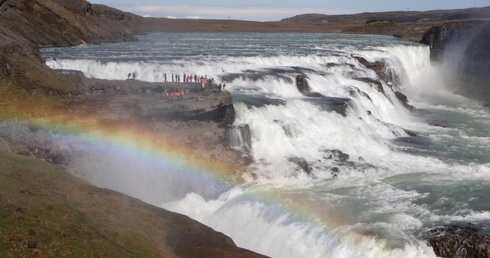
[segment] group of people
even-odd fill
[[[223,84],[221,81],[219,84],[215,82],[214,78],[207,79],[205,78],[201,78],[201,88],[205,89],[207,84],[207,88],[209,89],[213,89],[216,93],[220,93],[225,88],[226,84]]]
[[[208,89],[212,90],[216,93],[221,93],[225,89],[226,85],[222,82],[218,83],[215,82],[214,78],[210,78],[206,75],[188,74],[184,73],[182,74],[172,73],[169,81],[167,77],[167,73],[163,73],[163,78],[164,82],[185,82],[185,88],[179,89],[172,88],[168,90],[165,90],[164,95],[166,99],[171,100],[182,100],[185,95],[189,93],[189,89],[187,83],[200,83],[202,89]],[[136,72],[132,72],[127,75],[128,80],[131,79],[136,79]],[[119,93],[121,90],[121,86],[117,86],[116,93]]]
[[[166,89],[164,95],[167,100],[182,100],[186,94],[190,93],[187,82],[184,88],[178,89],[172,88],[167,91]],[[226,84],[220,82],[219,84],[215,83],[213,79],[211,78],[206,81],[203,80],[201,88],[201,90],[210,89],[214,91],[216,93],[220,93],[225,89],[226,85]],[[200,96],[198,96],[198,101],[200,100]]]
[[[183,73],[183,76],[180,75],[182,74],[172,73],[171,72],[171,76],[168,80],[167,78],[167,74],[165,72],[163,75],[164,82],[183,82],[188,83],[192,82],[196,83],[200,82],[204,79],[208,80],[207,79],[207,75],[201,75],[193,74],[195,75]]]
[[[185,94],[190,92],[188,90],[186,87],[186,90],[182,89],[178,90],[172,89],[168,92],[165,93],[165,97],[169,100],[174,100],[178,99],[182,100],[183,99]]]

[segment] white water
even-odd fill
[[[234,186],[169,169],[164,161],[148,159],[131,152],[121,153],[111,146],[92,148],[90,144],[76,145],[80,152],[73,166],[78,169],[74,172],[99,186],[118,190],[158,206],[187,215],[232,237],[237,245],[274,257],[434,257],[433,251],[420,239],[424,231],[433,226],[456,222],[470,222],[481,225],[490,220],[490,207],[485,200],[490,183],[489,112],[472,101],[445,91],[442,77],[444,71],[430,65],[428,47],[385,37],[307,34],[292,38],[289,34],[156,34],[142,37],[141,42],[46,50],[47,64],[53,68],[81,70],[87,76],[108,79],[126,79],[128,73],[136,72],[138,80],[163,81],[163,73],[195,73],[226,81],[227,89],[236,97],[237,125],[247,124],[250,128],[252,145],[251,154],[256,162],[250,166],[246,185]],[[320,105],[317,98],[305,97],[296,89],[294,77],[299,74],[306,76],[312,91],[330,97],[350,99],[345,116],[328,110],[328,105]],[[384,61],[388,69],[400,77],[400,85],[380,80],[374,71],[363,66],[354,56],[360,56],[371,62]],[[431,111],[422,115],[409,112],[396,97],[394,91],[402,92],[415,107]],[[368,84],[354,78],[373,78],[381,83],[384,94]],[[246,105],[251,100],[281,100],[282,105]],[[334,149],[350,155],[347,162],[328,158]],[[311,167],[311,175],[306,173],[290,158],[301,158]],[[417,143],[402,141],[409,136],[405,129],[417,133]],[[431,126],[430,121],[445,122],[447,127]],[[334,167],[340,171],[333,177]],[[145,51],[140,47],[150,45]]]

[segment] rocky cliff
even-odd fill
[[[442,63],[447,72],[448,80],[449,85],[456,91],[464,95],[486,102],[490,102],[490,47],[490,22],[486,20],[478,20],[480,21],[453,22],[445,23],[434,26],[427,31],[420,42],[430,46],[431,50],[431,57],[434,62]]]
[[[140,17],[111,8],[99,5],[93,5],[86,1],[80,0],[54,0],[42,1],[20,0],[0,0],[0,81],[22,87],[29,90],[37,89],[46,90],[55,90],[65,92],[76,91],[76,87],[68,80],[49,80],[48,78],[60,78],[46,67],[37,48],[51,46],[68,46],[89,43],[112,42],[126,40],[133,40],[139,23]]]
[[[430,46],[432,60],[442,66],[446,73],[447,84],[460,94],[488,103],[490,99],[490,47],[490,21],[482,20],[478,21],[454,22],[443,23],[432,27],[425,33],[421,41]],[[490,257],[490,235],[485,228],[481,228],[471,225],[447,225],[429,230],[425,236],[429,245],[433,247],[435,254],[441,257]]]

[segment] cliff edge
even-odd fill
[[[490,102],[490,50],[488,47],[490,44],[490,21],[486,20],[475,20],[473,21],[457,21],[438,24],[430,28],[423,36],[421,43],[429,45],[431,52],[431,58],[434,62],[443,63],[447,72],[447,83],[455,91],[460,94],[482,101],[486,103]]]
[[[159,116],[168,113],[184,102],[165,102],[162,94],[147,94],[146,88],[155,88],[142,82],[90,80],[76,75],[51,70],[44,63],[39,51],[40,47],[77,45],[82,44],[134,40],[141,17],[100,5],[94,5],[82,0],[0,0],[0,215],[4,223],[0,223],[0,257],[22,256],[79,257],[95,256],[115,257],[264,257],[250,251],[237,247],[230,238],[185,216],[160,209],[119,193],[94,187],[64,172],[66,154],[56,150],[50,139],[53,128],[42,125],[56,123],[61,126],[81,126],[88,130],[93,126],[110,130],[118,130],[119,126],[137,126],[138,121],[151,122],[155,126],[171,118]],[[195,150],[216,145],[226,151],[220,137],[233,114],[230,108],[231,98],[225,94],[218,96],[209,94],[208,101],[186,104],[190,108],[179,113],[176,117],[194,114],[186,121],[175,121],[161,130],[177,130],[182,124],[191,121],[203,130],[211,129],[216,133],[206,138],[196,140],[200,145]],[[124,86],[121,92],[112,91],[118,84]],[[207,153],[195,158],[208,159]],[[230,152],[230,160],[236,159],[235,153]],[[163,105],[151,106],[149,100]],[[130,105],[136,99],[140,104]],[[205,113],[195,115],[196,110]],[[189,133],[201,133],[190,129]],[[107,106],[118,108],[117,112]]]

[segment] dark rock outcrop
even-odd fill
[[[325,157],[327,159],[333,160],[337,162],[345,162],[349,160],[350,155],[339,150],[325,150],[331,154]]]
[[[490,235],[482,230],[472,225],[465,226],[455,225],[448,226],[442,227],[432,229],[425,234],[425,238],[430,246],[431,246],[438,257],[464,257],[485,258],[490,257]]]
[[[292,158],[288,158],[288,161],[297,165],[302,171],[311,176],[312,176],[312,168],[308,162],[303,158],[297,157],[290,157]]]
[[[376,62],[371,62],[362,57],[358,56],[353,56],[354,60],[355,59],[361,64],[367,68],[373,70],[379,77],[380,78],[385,81],[388,86],[393,87],[398,87],[401,83],[401,79],[393,70],[388,68],[385,61],[381,60],[375,61]]]
[[[456,46],[464,48],[465,51],[470,51],[473,55],[478,52],[489,52],[490,50],[483,48],[476,49],[472,48],[466,49],[466,46],[475,44],[479,45],[488,40],[489,35],[485,33],[485,28],[490,26],[490,22],[484,21],[458,21],[456,22],[448,22],[433,26],[424,34],[420,42],[429,46],[431,50],[431,59],[434,61],[440,61],[443,57],[444,51],[452,46]]]
[[[312,98],[307,100],[315,104],[320,106],[327,111],[331,112],[332,111],[337,113],[345,117],[347,116],[346,110],[348,106],[350,99],[344,98],[328,97],[321,94],[317,92],[311,92],[311,89],[305,76],[303,75],[298,75],[296,78],[296,87],[304,96]]]
[[[459,93],[479,100],[486,101],[490,98],[490,50],[488,47],[490,44],[490,21],[466,21],[464,22],[450,22],[441,24],[434,26],[424,34],[421,43],[429,45],[431,52],[431,59],[435,62],[443,62],[447,70],[447,85]]]
[[[395,90],[395,95],[397,98],[408,110],[412,111],[416,110],[414,109],[416,108],[408,103],[408,99],[406,95],[400,92],[396,91]]]
[[[378,81],[371,78],[364,77],[360,77],[358,78],[352,78],[355,80],[364,82],[368,84],[372,87],[376,89],[379,92],[384,93],[384,90],[382,86],[381,82]]]
[[[296,77],[296,86],[299,92],[304,93],[302,94],[308,93],[312,90],[308,84],[307,78],[303,75],[299,75],[297,76]]]

